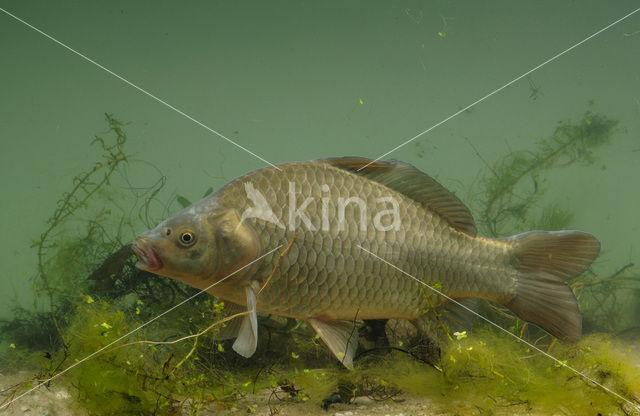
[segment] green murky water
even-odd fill
[[[5,331],[0,335],[0,372],[28,371],[44,381],[151,316],[158,306],[138,303],[142,292],[137,284],[98,289],[88,279],[105,258],[138,233],[181,208],[181,199],[198,200],[209,189],[267,164],[352,154],[376,159],[491,93],[496,93],[384,157],[408,162],[435,177],[469,205],[479,223],[489,195],[488,181],[525,171],[499,202],[510,210],[501,227],[481,222],[480,232],[502,236],[528,228],[532,223],[588,231],[602,241],[602,253],[592,270],[575,284],[585,313],[585,332],[595,332],[598,341],[584,347],[600,351],[603,333],[623,345],[636,345],[640,312],[637,236],[640,229],[640,11],[506,87],[494,91],[633,11],[638,3],[624,0],[609,4],[595,1],[509,2],[509,1],[0,2],[0,169],[3,182],[0,317]],[[110,145],[116,137],[105,121],[105,112],[123,123],[126,159],[85,204],[59,224],[48,223],[60,201],[78,183],[73,181],[101,163],[113,161],[112,153],[92,142],[97,135]],[[163,378],[162,365],[175,366],[182,360],[195,389],[207,390],[195,379],[198,372],[226,379],[229,386],[241,386],[256,373],[235,371],[245,365],[229,354],[200,368],[188,355],[193,345],[158,347],[151,362],[132,363],[132,368]],[[133,414],[145,414],[155,391],[129,373],[137,371],[105,359],[61,376],[54,383],[89,383],[80,369],[104,371],[106,381],[128,386],[118,397]],[[217,312],[203,302],[184,310],[204,314],[195,320],[178,311],[158,322],[145,335],[175,339],[204,329]],[[308,354],[304,365],[283,364],[269,377],[331,364],[296,331],[296,343],[283,346]],[[577,127],[575,153],[535,165],[536,156],[549,156],[559,146],[553,139],[559,125]],[[611,382],[606,378],[597,379],[629,400],[637,400],[639,384],[637,370]],[[57,319],[68,346],[46,332],[53,327],[47,318],[51,300],[66,303]],[[615,122],[595,147],[579,142],[593,123]],[[592,362],[564,350],[552,350],[569,363],[596,376]],[[470,361],[477,377],[501,377],[485,372],[489,354],[500,354],[504,346]],[[39,279],[38,245],[48,228],[42,263],[51,276],[51,286]],[[162,300],[177,303],[193,292],[185,287],[159,289],[172,294]],[[71,396],[87,406],[98,392],[69,387]],[[611,368],[630,368],[622,358],[593,358],[612,372]],[[308,385],[310,401],[317,401],[323,376],[315,384],[300,379],[298,385]],[[272,365],[268,353],[247,364],[248,369]],[[8,15],[7,11],[76,51],[71,51]],[[110,165],[91,176],[86,189],[98,184]],[[27,345],[39,324],[44,336],[37,346]],[[121,354],[130,362],[141,353],[137,346]],[[637,364],[637,350],[630,347],[625,358]],[[71,206],[86,197],[82,188],[74,195]],[[552,376],[548,392],[563,389]],[[546,364],[522,364],[534,373]],[[255,154],[249,153],[212,132],[211,129]],[[32,312],[46,319],[35,326]],[[256,378],[267,389],[273,380]],[[517,401],[500,389],[508,404]],[[218,401],[225,402],[226,395],[216,391]]]

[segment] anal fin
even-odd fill
[[[257,336],[258,332],[257,313],[256,307],[257,301],[257,295],[259,288],[258,282],[253,281],[245,287],[245,291],[247,299],[247,309],[250,313],[243,318],[239,331],[238,336],[232,347],[234,351],[246,358],[250,357],[254,354],[257,347]]]
[[[353,360],[358,344],[358,333],[355,322],[343,320],[327,321],[311,318],[306,321],[320,337],[334,354],[341,362],[344,366],[350,369],[353,368]]]

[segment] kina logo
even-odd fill
[[[253,202],[254,206],[248,208],[242,213],[241,220],[238,226],[246,219],[250,218],[254,218],[275,224],[279,227],[284,229],[285,227],[275,214],[269,205],[264,195],[254,187],[252,183],[248,182],[244,184],[247,198]]]

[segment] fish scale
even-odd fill
[[[429,176],[410,165],[397,161],[374,161],[364,158],[348,157],[291,163],[261,169],[239,177],[204,199],[193,204],[138,237],[132,246],[138,257],[138,267],[208,291],[228,303],[231,310],[249,309],[236,329],[234,350],[248,358],[256,350],[258,335],[257,311],[302,319],[315,331],[344,365],[351,367],[357,343],[353,321],[364,319],[404,318],[412,321],[420,330],[428,332],[436,311],[439,317],[451,304],[450,299],[482,298],[501,303],[521,318],[537,325],[562,340],[575,341],[581,336],[581,319],[576,298],[565,281],[584,272],[598,255],[600,247],[598,240],[590,234],[578,231],[534,231],[502,239],[489,239],[478,236],[471,213],[458,198]],[[421,282],[431,287],[438,286],[446,297],[425,288]],[[363,224],[358,200],[362,202],[367,212]]]
[[[452,229],[438,216],[425,211],[418,203],[400,194],[394,196],[401,200],[401,225],[398,231],[377,233],[369,222],[366,232],[357,228],[358,221],[351,221],[344,231],[339,231],[337,212],[329,216],[329,231],[322,231],[317,221],[312,223],[318,230],[314,231],[306,230],[304,224],[297,224],[295,233],[257,219],[249,220],[266,251],[280,244],[287,246],[297,232],[297,240],[278,267],[268,287],[262,293],[257,305],[264,311],[301,318],[327,314],[327,308],[336,319],[379,318],[391,312],[414,320],[429,304],[439,304],[444,300],[431,292],[430,303],[424,297],[424,292],[419,284],[387,265],[380,265],[380,261],[358,247],[360,245],[431,285],[438,283],[446,284],[450,291],[487,295],[482,292],[484,274],[475,274],[471,267],[463,267],[473,262],[474,258],[465,258],[466,262],[460,262],[458,251],[471,245],[471,238]],[[287,211],[282,207],[289,207],[289,183],[295,183],[297,207],[309,196],[317,203],[310,203],[305,211],[311,219],[321,219],[321,198],[328,196],[320,190],[323,184],[332,183],[330,198],[357,196],[364,198],[367,207],[377,207],[376,199],[394,194],[390,189],[376,182],[362,180],[355,174],[326,166],[295,163],[280,166],[281,171],[271,168],[241,177],[221,189],[220,193],[237,202],[237,195],[244,193],[244,182],[255,182],[271,207],[280,207],[280,218],[286,218]],[[275,256],[260,269],[260,280],[264,280],[272,272]],[[353,204],[345,208],[345,218],[357,218],[359,214]],[[306,290],[318,297],[328,297],[329,300],[301,298],[299,290]],[[328,269],[317,263],[318,250],[327,257]],[[325,242],[335,242],[333,250],[325,251]],[[488,245],[483,251],[499,251],[492,245]],[[238,207],[241,212],[250,205]],[[376,300],[370,305],[366,303],[368,299]],[[335,270],[334,274],[328,275],[327,270]],[[328,177],[336,178],[329,182]]]

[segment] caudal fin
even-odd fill
[[[534,231],[510,237],[510,240],[515,240],[514,255],[514,265],[520,273],[517,283],[515,297],[505,305],[524,320],[534,323],[559,339],[574,342],[580,338],[582,329],[582,319],[575,296],[565,281],[584,272],[599,254],[600,244],[596,238],[590,234],[578,231],[559,231],[553,232]]]

